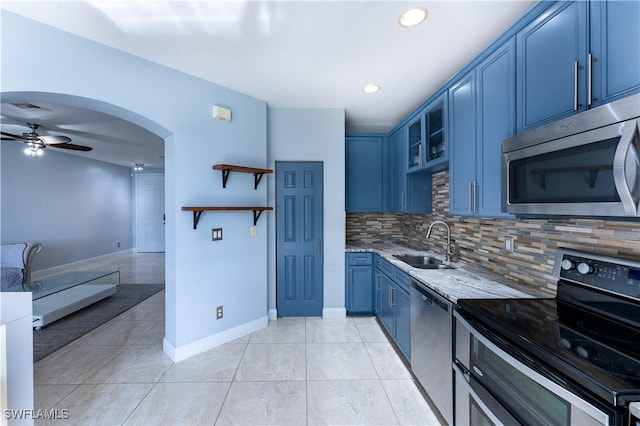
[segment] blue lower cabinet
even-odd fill
[[[394,266],[387,262],[381,258],[376,256],[375,282],[376,296],[376,315],[407,359],[410,360],[410,340],[411,336],[410,315],[410,297],[407,282],[408,276]]]
[[[372,253],[346,253],[346,260],[345,294],[346,304],[346,309],[348,314],[372,314],[374,310],[373,271]]]
[[[395,341],[408,360],[411,360],[410,351],[411,347],[410,298],[409,293],[402,286],[396,286],[396,290],[394,294],[395,314]]]
[[[382,305],[383,301],[382,292],[382,273],[376,269],[374,269],[374,316],[381,318],[382,316]]]
[[[381,293],[381,306],[379,318],[389,334],[395,338],[395,311],[393,303],[393,292],[395,287],[393,281],[383,273],[380,273]]]

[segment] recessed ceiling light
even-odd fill
[[[361,90],[366,93],[374,93],[379,91],[380,90],[380,86],[376,84],[368,84]]]
[[[402,13],[402,14],[398,20],[399,25],[403,27],[410,27],[415,26],[423,22],[427,18],[428,14],[428,10],[423,7],[415,7],[409,9]]]

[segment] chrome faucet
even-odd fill
[[[432,222],[427,231],[426,238],[430,238],[431,236],[432,229],[436,224],[440,224],[445,226],[447,231],[447,244],[445,256],[445,260],[449,263],[452,259],[452,257],[455,253],[455,247],[451,243],[451,234],[449,225],[445,222],[441,220],[437,220]]]

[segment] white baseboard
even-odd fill
[[[277,309],[269,309],[268,312],[268,319],[271,320],[277,320]]]
[[[36,271],[32,271],[31,277],[33,282],[44,278],[74,269],[83,268],[87,268],[98,265],[102,262],[107,261],[113,258],[127,254],[131,254],[138,251],[135,249],[131,248],[107,254],[85,259]]]
[[[163,341],[163,351],[171,358],[173,362],[179,362],[217,347],[224,344],[262,329],[268,327],[268,317],[265,316],[258,319],[221,332],[178,347],[173,346],[166,338]]]
[[[323,308],[322,313],[322,318],[327,319],[339,319],[346,318],[346,308]]]

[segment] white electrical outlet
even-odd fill
[[[505,236],[504,243],[504,248],[505,252],[509,253],[513,253],[515,249],[515,238],[512,236]]]
[[[250,233],[251,237],[255,237],[257,234],[257,228],[256,226],[252,226],[250,230]]]

